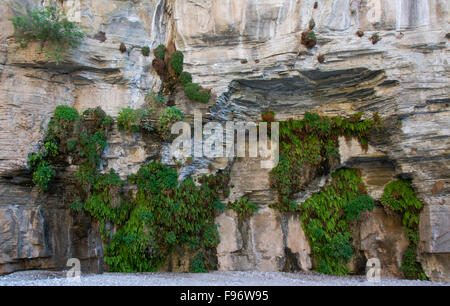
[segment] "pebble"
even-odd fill
[[[425,281],[397,279],[391,278],[382,278],[380,282],[376,283],[367,281],[364,276],[338,276],[324,275],[312,272],[289,273],[279,272],[241,271],[216,271],[208,273],[138,273],[134,274],[124,273],[82,274],[80,283],[68,281],[65,276],[67,272],[61,271],[21,271],[4,276],[0,276],[0,286],[120,286],[224,286],[269,286],[273,285],[280,286],[397,286],[450,286],[448,283],[440,283]]]

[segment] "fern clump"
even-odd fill
[[[405,275],[409,279],[417,279],[426,280],[427,278],[420,264],[416,260],[416,252],[419,242],[419,216],[420,212],[423,207],[423,203],[418,199],[411,185],[411,182],[404,180],[398,180],[390,183],[385,187],[383,195],[380,201],[387,208],[398,213],[402,216],[402,224],[407,233],[409,242],[409,246],[403,257],[401,268]]]
[[[88,192],[89,196],[82,206],[87,211],[97,220],[110,220],[117,224],[121,224],[126,216],[128,203],[125,203],[121,201],[120,191],[121,187],[124,183],[112,168],[109,173],[101,175],[96,173],[95,171],[89,174],[93,176],[92,180],[92,184],[84,184],[84,186],[92,186],[91,190],[85,190]],[[114,201],[122,205],[113,208],[111,204]]]
[[[296,194],[317,176],[326,174],[331,165],[339,159],[338,142],[339,136],[354,137],[358,139],[363,148],[367,148],[369,134],[376,123],[376,120],[369,119],[361,120],[362,113],[358,113],[347,118],[321,116],[317,114],[307,112],[302,120],[292,120],[280,122],[280,157],[278,166],[273,169],[270,174],[270,181],[271,187],[278,191],[278,201],[275,205],[279,210],[284,211],[295,210],[295,204],[291,203]]]
[[[215,267],[213,262],[209,259],[215,254],[215,248],[219,242],[217,227],[214,223],[215,212],[211,205],[228,185],[229,177],[221,174],[214,176],[204,176],[199,180],[200,186],[196,186],[192,179],[188,179],[178,184],[176,171],[158,163],[150,163],[129,178],[129,182],[137,186],[137,192],[131,202],[128,218],[112,238],[106,249],[105,260],[112,271],[125,272],[132,272],[155,271],[177,247],[186,247],[196,254],[190,265],[192,272],[204,272]]]
[[[47,191],[49,187],[49,184],[52,179],[55,175],[56,173],[54,169],[49,165],[47,161],[44,160],[39,163],[36,169],[33,173],[33,183],[35,183],[38,187],[40,192],[41,191]]]
[[[347,203],[343,208],[344,211],[346,216],[346,220],[352,222],[353,222],[359,219],[361,215],[361,212],[365,211],[369,211],[373,210],[374,206],[374,199],[368,195],[364,194],[357,197],[353,200]]]
[[[234,210],[240,218],[241,217],[249,217],[254,213],[258,211],[258,206],[254,203],[248,200],[245,196],[240,199],[228,204],[228,208]]]
[[[50,5],[42,8],[33,9],[27,8],[19,8],[23,12],[10,19],[15,29],[20,48],[26,48],[31,41],[41,41],[41,49],[49,59],[54,59],[58,64],[62,61],[64,53],[70,48],[76,48],[85,36],[85,33],[74,23],[68,20],[60,8],[54,5]]]
[[[66,106],[58,106],[55,110],[54,114],[49,123],[47,132],[44,138],[43,144],[39,149],[39,153],[31,154],[28,158],[28,165],[33,173],[33,182],[38,186],[40,191],[47,191],[49,188],[49,184],[56,173],[54,170],[54,165],[67,163],[62,157],[66,154],[71,154],[77,162],[87,164],[92,168],[97,168],[100,164],[100,157],[107,144],[107,137],[106,133],[112,123],[112,118],[99,108],[86,110],[81,117],[76,109]]]
[[[348,220],[357,221],[362,211],[369,211],[373,209],[373,199],[367,195],[365,187],[358,170],[352,169],[341,169],[332,174],[332,181],[319,192],[301,204],[297,209],[301,214],[301,218],[303,227],[312,247],[312,254],[316,268],[320,273],[343,275],[348,274],[348,269],[345,265],[352,256],[354,252],[352,245],[352,236]]]
[[[190,272],[193,273],[204,273],[208,272],[207,269],[204,264],[204,259],[201,255],[197,255],[192,261],[190,265]]]
[[[183,120],[184,117],[184,113],[182,112],[177,108],[173,106],[174,107],[167,107],[160,113],[159,118],[159,123],[157,129],[159,135],[162,139],[167,141],[171,139],[172,137],[171,131],[171,127],[175,122]]]

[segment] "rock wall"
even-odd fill
[[[201,108],[205,120],[258,120],[262,111],[269,109],[276,111],[276,119],[301,118],[305,110],[327,115],[347,115],[360,111],[367,115],[375,111],[386,120],[383,132],[373,136],[367,154],[358,145],[341,141],[341,166],[354,166],[361,169],[370,194],[378,200],[385,184],[397,176],[410,177],[419,198],[426,204],[421,216],[421,261],[428,276],[435,280],[449,280],[450,260],[449,220],[450,216],[449,112],[448,19],[448,2],[444,0],[355,0],[322,0],[314,10],[314,0],[238,0],[222,1],[148,0],[130,1],[108,0],[61,1],[65,11],[87,31],[88,36],[78,48],[70,51],[61,65],[52,64],[38,50],[38,43],[17,51],[13,28],[7,19],[15,14],[3,1],[0,5],[0,201],[0,273],[33,268],[61,269],[69,257],[83,258],[89,271],[103,270],[101,245],[95,223],[86,216],[72,215],[65,194],[70,193],[63,168],[58,174],[61,188],[56,194],[42,195],[32,188],[30,174],[26,168],[27,155],[35,150],[55,107],[61,104],[71,105],[80,110],[98,106],[115,117],[122,107],[140,107],[147,92],[160,89],[161,82],[151,65],[154,56],[142,57],[140,48],[146,44],[152,49],[161,43],[173,42],[185,55],[185,67],[202,86],[212,89],[214,100]],[[257,269],[269,271],[311,269],[310,248],[297,218],[272,211],[268,206],[275,197],[268,184],[268,173],[253,164],[254,160],[199,160],[181,170],[182,175],[197,175],[224,168],[230,169],[235,187],[231,196],[246,196],[260,206],[260,211],[249,220],[240,220],[230,211],[218,218],[222,240],[218,250],[219,268],[228,270]],[[397,275],[404,239],[399,223],[377,209],[360,228],[360,249],[367,256],[380,256],[388,274]],[[137,135],[127,136],[115,130],[104,156],[103,169],[115,168],[124,177],[133,172],[148,160],[165,158],[165,145]],[[315,21],[317,45],[309,50],[301,44],[301,32],[307,30],[311,18]],[[189,102],[179,88],[169,101],[190,115],[199,107]],[[313,182],[298,198],[301,202],[326,183],[327,176]],[[373,45],[369,38],[376,31],[382,40]],[[122,54],[119,50],[120,43],[126,43],[127,51]],[[358,29],[366,32],[362,38],[354,34]],[[24,0],[30,7],[41,1]],[[319,53],[326,59],[322,64],[317,61]]]

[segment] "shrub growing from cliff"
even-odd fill
[[[35,183],[38,187],[40,192],[41,191],[47,191],[49,187],[49,184],[52,179],[55,175],[56,173],[54,169],[49,165],[47,161],[43,160],[45,161],[41,161],[36,169],[33,173],[33,183]]]
[[[317,38],[314,31],[312,30],[307,30],[309,31],[302,32],[301,39],[301,43],[307,47],[309,49],[313,48],[316,44],[317,42]]]
[[[381,40],[381,38],[378,33],[374,33],[374,35],[373,33],[369,39],[369,41],[370,39],[373,45],[374,45]]]
[[[182,52],[180,51],[176,51],[172,53],[170,61],[171,66],[177,75],[179,75],[182,73],[183,69],[184,56]]]
[[[184,91],[187,97],[192,101],[194,101],[204,103],[208,103],[210,99],[211,95],[209,91],[201,87],[199,84],[195,83],[187,83],[185,86]]]
[[[16,31],[16,35],[20,48],[26,48],[29,43],[33,41],[41,41],[41,49],[49,59],[55,60],[58,64],[62,61],[64,53],[70,48],[76,48],[85,36],[85,33],[74,23],[68,20],[62,11],[57,6],[51,5],[39,9],[21,8],[24,12],[14,17],[9,19],[12,23]]]
[[[192,76],[189,72],[183,71],[184,59],[184,54],[180,51],[176,51],[171,54],[170,59],[170,65],[174,71],[176,75],[172,83],[167,80],[173,78],[164,78],[164,71],[165,67],[164,60],[166,49],[165,45],[160,45],[154,50],[155,58],[153,62],[153,66],[159,75],[167,85],[171,85],[165,88],[170,88],[170,91],[174,90],[176,83],[179,82],[184,87],[184,91],[187,97],[192,101],[197,102],[208,103],[210,99],[211,95],[210,90],[203,89],[200,85],[196,83],[192,83]]]
[[[71,107],[63,105],[59,105],[61,106],[57,106],[54,112],[54,119],[63,121],[68,122],[74,121],[79,118],[79,114],[77,110]]]
[[[160,44],[160,46],[159,44],[155,50],[154,49],[154,54],[156,58],[163,60],[164,60],[166,49],[166,47],[164,45]]]
[[[261,118],[263,122],[275,122],[275,112],[273,111],[265,111],[261,114]]]
[[[386,208],[400,214],[402,217],[402,223],[408,237],[409,243],[408,248],[403,257],[401,269],[408,279],[417,279],[426,280],[427,278],[420,264],[416,260],[416,250],[419,243],[419,214],[424,204],[417,198],[410,182],[405,180],[398,180],[390,183],[385,187],[383,195],[380,201]]]
[[[126,131],[130,133],[136,133],[142,128],[152,131],[152,127],[145,125],[146,119],[150,114],[151,109],[137,109],[125,108],[120,111],[117,121],[118,126],[119,130]]]
[[[180,111],[180,110],[173,106],[174,107],[167,107],[160,113],[159,118],[159,123],[157,128],[159,135],[163,140],[167,141],[171,139],[172,137],[171,131],[171,127],[175,122],[183,120],[184,116],[184,113]]]
[[[122,53],[125,53],[127,50],[126,45],[123,43],[121,43],[119,47],[119,51]]]
[[[150,54],[150,48],[148,46],[144,46],[143,48],[142,46],[141,52],[143,56],[148,57]]]

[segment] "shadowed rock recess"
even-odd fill
[[[447,0],[375,0],[371,1],[323,0],[314,8],[314,1],[269,0],[195,1],[182,0],[98,1],[57,1],[63,11],[87,33],[77,48],[67,50],[59,65],[39,51],[40,42],[32,42],[25,48],[19,48],[10,19],[18,13],[2,2],[0,6],[0,187],[0,274],[32,269],[62,270],[69,258],[79,258],[83,272],[99,273],[110,270],[104,259],[103,225],[87,213],[69,208],[79,191],[76,175],[79,165],[69,157],[55,165],[56,174],[47,192],[40,192],[33,182],[33,174],[27,165],[28,157],[39,150],[56,106],[63,105],[74,107],[80,114],[87,109],[99,107],[114,118],[101,159],[99,172],[105,174],[113,168],[123,181],[149,162],[161,162],[178,172],[179,181],[191,177],[196,180],[203,174],[228,173],[230,192],[220,200],[226,204],[245,199],[257,205],[258,211],[243,216],[229,208],[215,215],[220,241],[215,250],[214,261],[218,270],[296,271],[321,269],[317,248],[302,220],[302,205],[334,184],[334,174],[345,168],[355,169],[365,185],[359,191],[374,199],[374,209],[361,212],[359,220],[348,222],[352,255],[343,262],[346,273],[365,274],[367,259],[377,257],[380,261],[382,275],[403,278],[408,275],[401,263],[414,245],[413,258],[431,281],[450,281],[450,91],[448,23],[449,6]],[[124,107],[136,109],[147,106],[149,92],[160,93],[164,87],[164,102],[151,105],[156,112],[167,106],[176,106],[191,124],[195,112],[202,112],[203,121],[260,121],[263,113],[272,110],[276,121],[302,120],[306,113],[345,118],[360,113],[360,120],[381,117],[381,123],[371,130],[367,144],[361,144],[356,137],[339,135],[334,142],[339,158],[328,158],[315,170],[311,165],[302,167],[304,175],[289,198],[300,210],[277,210],[279,195],[271,183],[271,170],[260,168],[260,158],[195,158],[176,163],[169,154],[169,143],[156,135],[156,131],[129,133],[118,128],[117,117]],[[414,244],[403,213],[389,205],[388,198],[400,199],[400,193],[387,194],[390,182],[407,182],[423,206],[418,211],[418,241]],[[211,97],[206,104],[188,99],[170,63],[170,57],[176,49],[184,54],[184,69]],[[195,260],[189,247],[181,246],[157,268],[162,271],[189,272]],[[309,49],[302,44],[302,32],[310,30],[312,21],[317,44]],[[160,44],[168,47],[159,62],[153,51]],[[42,1],[24,0],[29,7],[35,7]],[[161,69],[167,68],[161,77],[155,69],[155,60]],[[144,45],[152,50],[148,56],[143,55]],[[133,188],[126,184],[122,188],[124,194]],[[375,32],[381,40],[369,40]]]

